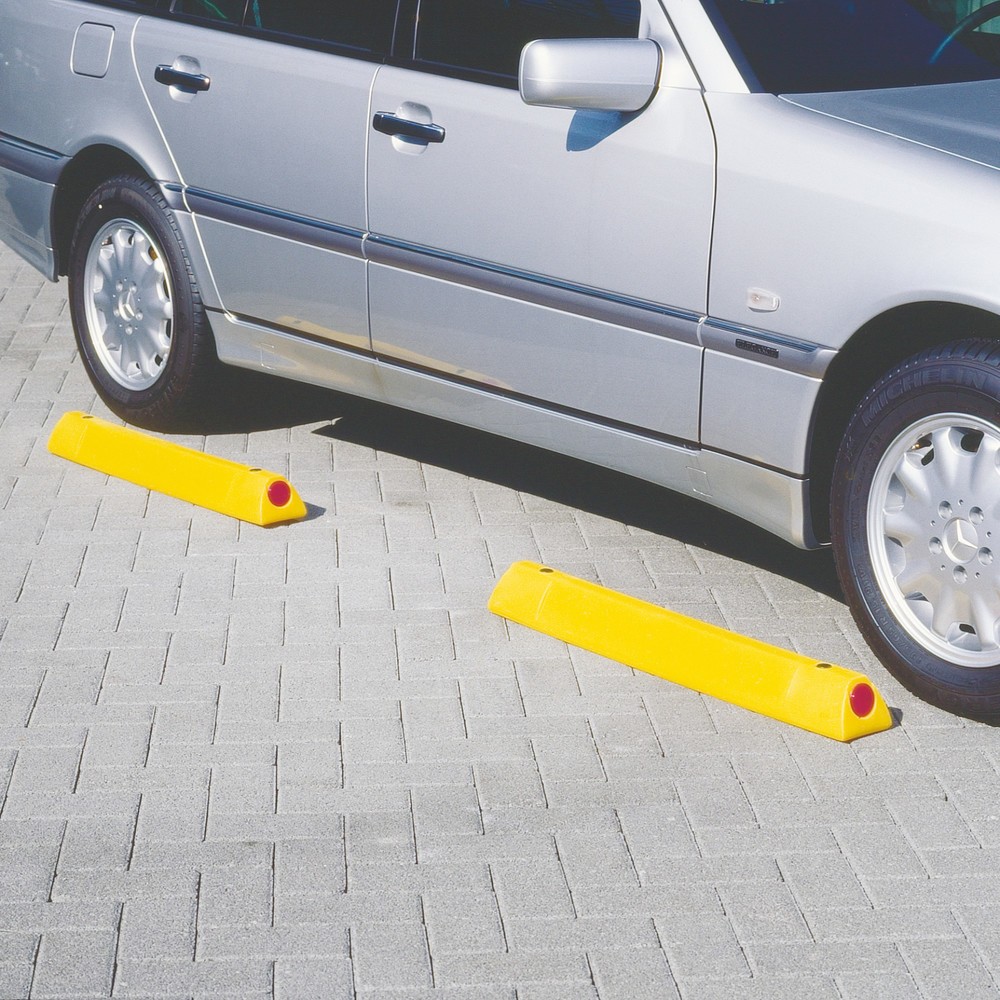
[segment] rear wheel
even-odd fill
[[[92,193],[82,208],[71,246],[69,262],[70,304],[78,348],[93,384],[108,407],[130,423],[165,429],[195,415],[207,396],[209,378],[216,365],[214,348],[199,294],[176,221],[155,184],[125,174],[103,184]]]
[[[910,689],[943,708],[976,718],[1000,719],[1000,351],[992,341],[963,341],[920,354],[892,371],[873,388],[853,416],[838,457],[832,493],[833,541],[840,580],[860,630],[888,668]]]

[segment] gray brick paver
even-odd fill
[[[834,976],[801,972],[793,975],[760,975],[752,979],[741,978],[731,979],[685,978],[679,982],[685,1000],[801,1000],[807,996],[811,1000],[844,1000]],[[869,998],[879,994],[866,994]]]
[[[171,898],[142,898],[130,900],[124,906],[120,933],[117,948],[117,959],[122,960],[167,959],[188,960],[194,958],[196,945],[197,909],[196,891],[192,891],[188,895]]]
[[[475,955],[447,954],[434,960],[435,981],[445,986],[472,986],[514,982],[519,984],[564,983],[578,990],[588,988],[592,981],[592,974],[585,955],[579,952],[565,952],[545,953],[513,951],[499,954],[491,953]]]
[[[271,995],[273,980],[273,963],[269,960],[242,957],[235,960],[198,961],[168,958],[128,959],[117,962],[114,993],[115,997],[143,996],[164,994],[173,997],[241,997],[251,1000]]]
[[[22,999],[28,997],[35,970],[35,960],[33,959],[16,962],[0,962],[0,996]]]
[[[318,924],[335,928],[338,932],[342,928],[360,924],[386,923],[394,925],[405,923],[423,923],[423,914],[420,890],[404,889],[396,882],[386,881],[373,890],[353,885],[348,892],[313,894],[278,894],[275,898],[274,926],[304,926]],[[440,888],[451,891],[451,886],[445,881]]]
[[[130,857],[136,829],[135,817],[126,815],[110,817],[73,817],[68,820],[58,863],[59,872],[110,870],[125,870]]]
[[[310,958],[282,958],[275,963],[274,978],[274,1000],[355,1000],[352,962],[347,958]]]
[[[359,990],[380,988],[427,987],[433,984],[426,931],[423,923],[375,924],[359,923],[351,929],[351,953],[354,964],[355,982]]]
[[[670,965],[659,948],[651,947],[636,951],[611,951],[597,947],[587,953],[589,961],[601,1000],[672,1000],[681,997]]]
[[[492,893],[468,892],[441,890],[426,893],[422,898],[423,912],[431,954],[435,956],[451,953],[467,953],[476,954],[505,952],[509,946],[517,947],[507,930],[510,921],[502,922],[497,900]]]
[[[819,942],[871,941],[881,939],[904,942],[955,940],[965,936],[959,923],[950,909],[941,905],[936,907],[926,906],[875,908],[869,910],[849,909],[818,909],[805,911],[804,916],[814,939]]]
[[[83,997],[110,995],[114,972],[117,929],[96,930],[54,929],[42,934],[31,991],[32,1000],[39,998],[76,996]]]
[[[899,948],[911,974],[924,994],[935,997],[956,996],[978,1000],[1000,996],[996,978],[983,964],[980,956],[969,942],[957,941],[942,941],[938,942],[903,943]]]
[[[864,972],[839,974],[836,978],[836,983],[843,1000],[868,1000],[875,995],[882,1000],[921,1000],[928,995],[920,990],[912,976],[907,973],[874,973],[866,971]]]
[[[413,459],[390,417],[338,398],[289,427],[177,438],[192,447],[288,472],[318,516],[302,524],[265,532],[53,458],[44,443],[60,412],[81,408],[106,417],[73,352],[63,285],[52,286],[0,248],[0,998],[154,996],[162,1000],[521,1000],[901,998],[996,995],[1000,960],[996,899],[1000,898],[1000,749],[995,730],[951,717],[912,698],[871,658],[839,600],[802,583],[794,567],[822,565],[827,556],[787,558],[787,576],[711,549],[713,516],[685,513],[676,539],[629,522],[626,492],[621,520],[534,494],[529,472],[512,488]],[[497,576],[517,559],[539,559],[615,589],[869,672],[903,720],[896,729],[844,747],[630,670],[488,614],[485,603]],[[345,412],[362,437],[370,425],[377,448],[339,439],[333,419]],[[569,462],[565,479],[585,485],[590,472]],[[777,566],[789,552],[774,542],[765,562]]]
[[[274,874],[271,868],[261,866],[241,869],[215,869],[201,873],[198,888],[198,927],[229,926],[270,926],[273,918],[273,888]]]
[[[757,942],[799,942],[812,940],[816,932],[808,925],[806,916],[785,882],[764,885],[757,883],[733,883],[719,887],[719,894],[727,917],[735,932],[737,939],[745,945]]]

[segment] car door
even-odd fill
[[[701,361],[697,324],[705,309],[713,194],[714,145],[701,93],[658,7],[633,0],[420,0],[411,56],[381,69],[375,83],[369,144],[370,308],[373,348],[385,365],[414,369],[579,416],[686,441],[697,441]],[[648,106],[633,114],[527,106],[515,87],[522,44],[537,37],[634,37],[642,33],[664,46],[664,81]]]
[[[176,0],[169,16],[142,19],[133,38],[136,67],[156,120],[167,141],[198,227],[223,305],[229,313],[365,350],[370,348],[362,241],[366,229],[364,167],[368,103],[372,80],[390,39],[396,0],[314,2],[310,0]]]

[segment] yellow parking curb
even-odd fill
[[[886,704],[869,679],[857,672],[808,658],[669,611],[531,562],[519,562],[510,567],[496,585],[487,607],[496,614],[627,665],[806,730],[844,742],[892,728],[892,718]]]
[[[207,454],[78,412],[68,412],[61,417],[49,438],[48,450],[55,455],[146,488],[261,526],[299,520],[308,514],[303,501],[284,477]]]

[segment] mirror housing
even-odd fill
[[[651,100],[659,81],[661,58],[660,47],[650,39],[627,38],[589,39],[542,39],[529,42],[522,51],[519,70],[519,90],[523,101],[530,105],[586,110],[632,112],[640,110]]]

